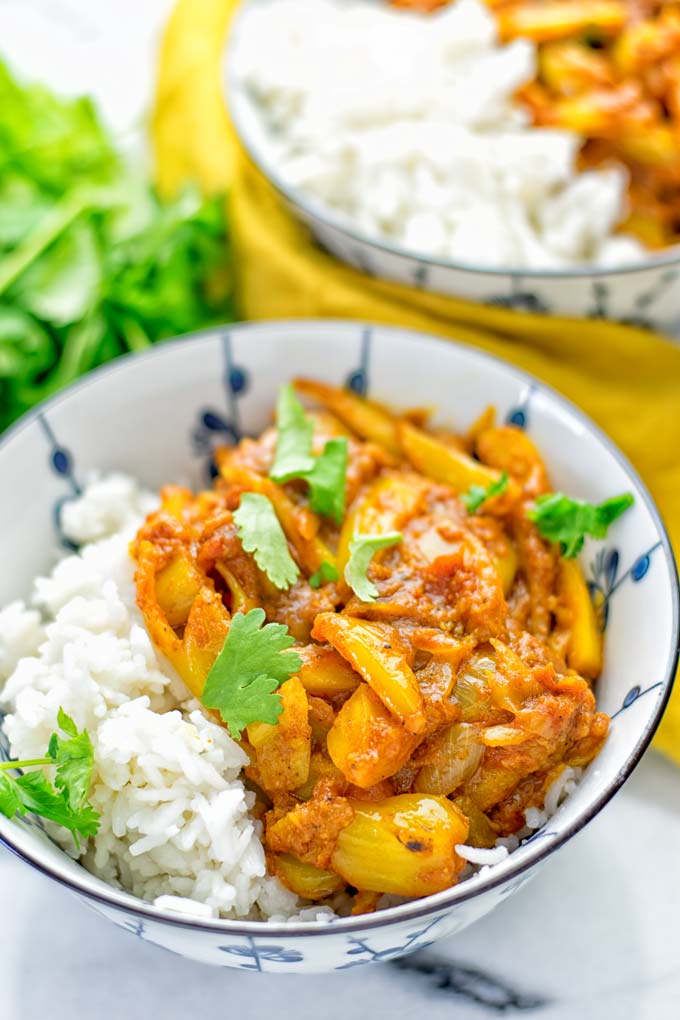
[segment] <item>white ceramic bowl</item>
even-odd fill
[[[565,843],[606,804],[636,765],[656,727],[670,692],[678,654],[678,581],[669,542],[651,498],[630,465],[604,435],[564,398],[507,364],[456,343],[392,328],[331,321],[290,321],[214,329],[104,366],[25,417],[0,440],[0,474],[3,496],[0,505],[0,605],[28,593],[32,577],[49,565],[59,533],[60,509],[92,470],[125,470],[153,489],[168,481],[189,478],[198,486],[208,477],[213,447],[247,433],[256,433],[269,423],[278,385],[299,373],[351,387],[398,406],[438,406],[440,419],[464,430],[489,402],[495,405],[501,418],[525,427],[544,453],[554,484],[576,497],[597,501],[624,491],[634,492],[636,505],[617,522],[604,542],[589,542],[582,557],[589,579],[607,605],[606,667],[597,688],[600,707],[614,717],[607,743],[575,792],[540,831],[501,864],[448,891],[367,917],[340,919],[328,925],[275,926],[258,922],[190,919],[149,905],[96,879],[54,845],[34,823],[0,818],[0,839],[21,858],[69,888],[105,916],[143,939],[204,962],[259,971],[300,972],[338,970],[416,950],[473,922],[523,885],[546,857]]]
[[[271,143],[257,107],[238,79],[238,53],[240,26],[253,0],[248,0],[235,20],[227,51],[225,81],[227,103],[237,135],[251,159],[280,194],[289,210],[308,226],[319,244],[333,255],[366,274],[434,292],[521,311],[589,318],[611,319],[654,329],[676,337],[680,332],[680,248],[676,246],[665,254],[651,255],[642,262],[614,270],[586,267],[570,270],[527,271],[510,267],[496,270],[441,258],[429,257],[365,233],[329,207],[287,183],[278,170]]]

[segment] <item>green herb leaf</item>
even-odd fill
[[[4,65],[0,63],[0,121],[2,125],[3,146],[7,167],[33,181],[42,193],[60,196],[82,181],[103,183],[119,171],[120,164],[91,101],[87,98],[63,99],[39,84],[25,84],[14,79]]]
[[[65,326],[82,318],[98,302],[102,268],[95,231],[91,223],[85,222],[81,218],[37,259],[22,275],[15,288],[15,300],[37,319],[51,322],[56,326]]]
[[[355,535],[349,546],[350,557],[345,568],[345,579],[356,595],[364,602],[372,602],[379,594],[378,590],[368,577],[367,572],[374,554],[378,551],[402,542],[402,535],[398,532],[392,532],[381,535]]]
[[[305,477],[309,485],[309,494],[310,506],[316,513],[334,520],[336,524],[340,524],[344,513],[346,493],[346,473],[348,457],[348,440],[344,437],[338,437],[327,440],[321,455],[315,459],[314,467]]]
[[[302,660],[296,653],[287,651],[295,642],[284,625],[275,623],[264,624],[265,611],[257,607],[246,614],[237,613],[233,618],[224,644],[207,677],[201,700],[206,707],[218,711],[235,740],[251,722],[259,721],[275,724],[282,710],[280,695],[275,693],[276,689],[302,668]]]
[[[70,807],[75,811],[80,811],[87,800],[94,762],[94,750],[87,730],[79,733],[73,721],[60,708],[58,718],[59,727],[67,734],[68,739],[64,739],[55,734],[51,738],[48,753],[57,766],[54,785],[65,793]]]
[[[283,590],[289,588],[296,580],[299,575],[299,570],[289,551],[287,541],[272,504],[268,498],[259,494],[244,492],[241,497],[239,507],[234,513],[234,520],[238,528],[238,536],[245,551],[253,554],[257,565],[277,588]]]
[[[595,538],[604,538],[611,523],[624,513],[634,502],[634,497],[628,493],[609,499],[598,505],[571,499],[561,493],[553,493],[540,496],[535,502],[534,509],[527,511],[527,516],[536,523],[538,530],[543,537],[552,542],[560,542],[564,558],[575,558],[583,547],[586,534]]]
[[[277,441],[275,459],[269,476],[278,483],[284,483],[293,479],[305,480],[308,484],[310,505],[313,511],[340,524],[344,513],[346,488],[346,474],[348,455],[348,441],[344,436],[328,439],[320,456],[313,456],[313,422],[306,416],[302,405],[297,398],[292,386],[286,385],[281,390],[277,406]]]
[[[79,733],[72,719],[60,708],[58,716],[59,725],[67,739],[54,732],[51,736],[46,757],[27,761],[0,762],[0,811],[8,817],[31,812],[66,828],[72,832],[77,846],[79,837],[87,839],[98,831],[99,815],[87,802],[94,761],[93,747],[86,730]],[[56,765],[55,784],[51,783],[42,771],[26,772],[17,776],[10,774],[10,770],[18,770],[41,765]]]
[[[38,375],[50,366],[53,359],[54,346],[50,334],[29,315],[17,308],[0,305],[0,381],[5,380],[22,381],[27,375]],[[2,423],[2,417],[0,412],[0,428]]]
[[[59,727],[66,736],[70,738],[78,738],[79,734],[75,723],[72,718],[66,714],[61,706],[58,711],[57,722]],[[57,746],[63,742],[57,734],[53,734],[50,743],[52,746],[52,739],[56,737],[56,742]],[[80,735],[86,737],[90,748],[89,736],[85,731]]]
[[[21,798],[19,795],[14,778],[4,771],[0,771],[0,812],[11,819],[21,808]]]
[[[313,431],[313,422],[305,415],[303,407],[295,395],[293,387],[289,384],[281,387],[278,398],[276,419],[277,425],[277,438],[275,460],[270,472],[270,477],[279,484],[304,475],[314,468],[314,459],[312,455]]]
[[[508,489],[509,479],[507,472],[503,472],[500,478],[493,482],[487,487],[472,485],[467,493],[462,494],[461,498],[469,513],[474,514],[488,499],[502,494]]]
[[[49,212],[50,204],[41,199],[40,190],[34,183],[17,176],[7,176],[0,190],[0,246],[7,248],[16,248],[28,234],[33,231]]]
[[[88,804],[77,810],[71,807],[66,796],[61,792],[57,793],[42,771],[34,771],[15,777],[10,777],[20,800],[19,814],[31,812],[65,828],[72,833],[77,847],[79,843],[79,837],[86,839],[96,834],[99,826],[99,814]]]
[[[319,569],[311,575],[308,582],[311,587],[315,589],[320,588],[323,583],[335,581],[339,579],[339,574],[335,566],[327,561],[323,561]]]

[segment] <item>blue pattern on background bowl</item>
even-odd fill
[[[72,890],[116,924],[161,947],[213,964],[267,972],[311,972],[343,969],[412,952],[468,926],[522,886],[547,856],[567,841],[605,805],[634,768],[653,735],[669,695],[678,657],[678,580],[668,538],[649,494],[623,456],[585,416],[560,396],[503,361],[450,341],[389,327],[334,321],[288,321],[215,328],[100,368],[23,419],[0,440],[0,475],[3,481],[0,508],[0,605],[28,593],[33,576],[49,567],[64,502],[75,497],[90,471],[119,469],[131,473],[152,489],[170,481],[207,482],[211,476],[213,448],[268,425],[279,384],[299,373],[352,388],[398,406],[437,406],[440,420],[464,430],[489,402],[495,405],[501,418],[525,428],[544,453],[554,485],[579,498],[598,501],[623,491],[633,491],[636,505],[613,526],[605,542],[588,542],[581,559],[595,597],[606,609],[606,669],[598,685],[599,706],[614,717],[608,742],[579,787],[545,826],[498,867],[448,891],[370,916],[341,919],[322,926],[191,919],[139,901],[92,876],[51,843],[37,822],[0,819],[0,838],[15,854]]]
[[[255,165],[277,190],[291,213],[309,227],[320,247],[368,276],[386,279],[423,290],[518,311],[599,319],[611,319],[677,336],[680,329],[680,246],[675,246],[662,253],[652,253],[641,262],[615,269],[588,267],[557,270],[520,270],[510,267],[497,269],[425,255],[365,232],[339,213],[286,182],[278,172],[276,151],[262,124],[262,116],[236,75],[240,26],[250,4],[260,0],[247,0],[235,18],[225,63],[225,92],[230,115],[240,142]]]

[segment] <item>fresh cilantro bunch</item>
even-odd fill
[[[634,497],[629,493],[610,498],[598,505],[571,499],[562,493],[550,493],[538,497],[533,508],[527,512],[527,516],[534,521],[541,535],[550,541],[560,543],[562,554],[565,558],[574,558],[579,554],[583,547],[586,534],[595,538],[604,538],[610,525],[634,504]]]
[[[86,839],[96,834],[99,823],[99,815],[88,802],[94,759],[92,743],[86,731],[79,732],[73,720],[60,708],[58,715],[58,724],[65,737],[53,732],[45,757],[31,760],[0,762],[0,811],[9,818],[31,812],[66,828],[72,833],[76,846],[79,847],[79,837]],[[55,766],[54,783],[50,781],[42,770],[27,772],[23,770],[37,766]],[[21,770],[23,774],[13,775],[17,770]]]
[[[35,403],[90,369],[122,353],[144,349],[155,341],[233,317],[228,271],[228,242],[222,199],[206,200],[190,189],[171,202],[162,202],[152,187],[123,164],[89,99],[59,99],[43,86],[18,83],[0,63],[0,430]]]
[[[238,613],[232,618],[225,642],[207,677],[201,699],[204,705],[219,712],[232,737],[238,739],[242,731],[252,722],[259,721],[276,725],[282,710],[281,697],[275,692],[281,684],[302,668],[302,660],[298,654],[287,650],[296,642],[284,625],[276,623],[263,625],[266,617],[263,608],[254,608],[246,614]]]

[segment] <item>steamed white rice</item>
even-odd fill
[[[645,259],[645,250],[634,238],[614,232],[625,214],[627,174],[622,166],[578,173],[577,158],[582,139],[573,132],[529,125],[527,110],[513,98],[518,88],[535,77],[536,47],[524,38],[501,44],[493,15],[480,0],[459,0],[428,16],[396,9],[379,0],[267,0],[249,5],[239,29],[231,71],[251,101],[257,118],[251,128],[258,150],[286,184],[314,200],[366,234],[431,257],[496,268],[560,269],[590,264],[611,267]]]
[[[101,815],[99,833],[78,853],[69,832],[48,822],[45,827],[56,842],[104,881],[169,910],[205,917],[330,921],[336,914],[331,908],[306,904],[266,873],[261,824],[249,815],[255,799],[239,778],[248,758],[226,730],[208,719],[168,663],[153,647],[135,602],[134,568],[128,547],[144,517],[157,501],[126,476],[112,475],[90,484],[81,498],[65,507],[62,522],[68,538],[82,546],[79,553],[59,559],[50,575],[36,579],[29,605],[16,601],[0,612],[0,704],[7,713],[3,726],[15,759],[44,756],[60,707],[90,734],[96,755],[90,802]],[[499,865],[521,840],[510,836],[489,850],[460,845],[456,850],[469,864],[462,877]],[[544,810],[527,810],[527,829],[520,837],[541,826],[579,779],[574,769],[565,769],[548,793]],[[347,907],[341,894],[333,905],[342,913]],[[386,896],[384,906],[401,899]]]

